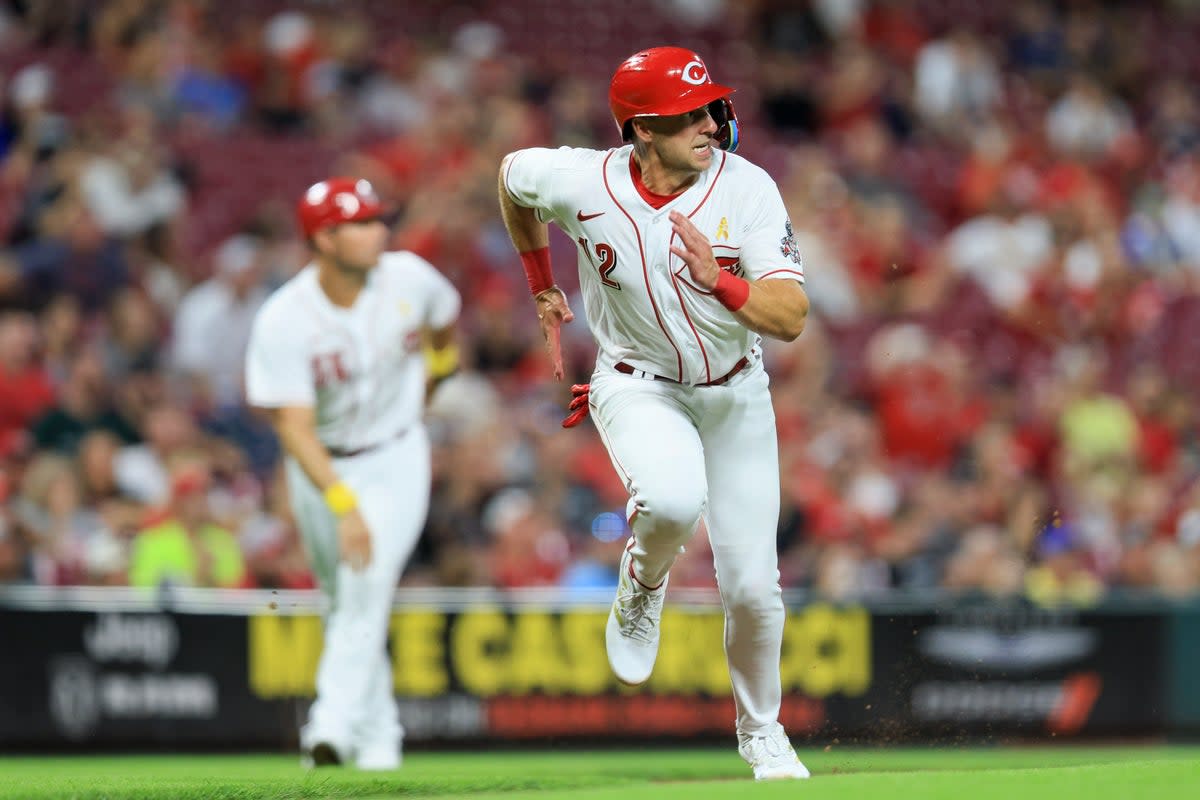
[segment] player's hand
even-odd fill
[[[341,560],[348,564],[354,571],[363,571],[370,565],[372,557],[372,548],[369,530],[363,517],[358,509],[354,509],[342,516],[338,523],[338,541]]]
[[[560,324],[571,322],[574,318],[562,290],[555,286],[538,293],[535,297],[536,308],[543,336],[553,367],[556,380],[562,380],[565,373],[561,351],[560,334]]]
[[[670,247],[670,251],[686,263],[693,284],[707,291],[715,287],[720,271],[708,239],[691,221],[688,217],[677,211],[672,211],[669,216],[675,233],[680,243]]]
[[[572,385],[571,389],[573,398],[569,406],[570,413],[561,423],[563,428],[570,428],[577,425],[589,415],[589,401],[590,383]]]

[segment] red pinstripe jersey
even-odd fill
[[[686,383],[706,383],[725,374],[758,343],[758,338],[707,292],[692,284],[685,263],[669,251],[677,243],[668,214],[675,209],[686,215],[708,237],[719,265],[751,280],[778,278],[804,281],[803,268],[788,216],[776,184],[764,170],[737,155],[714,149],[712,163],[688,189],[656,209],[638,193],[631,170],[632,145],[607,151],[535,148],[518,151],[508,161],[505,177],[508,192],[517,204],[536,209],[541,220],[555,223],[577,243],[580,279],[587,318],[599,347],[599,363],[611,365],[619,362]]]

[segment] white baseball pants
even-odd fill
[[[614,464],[631,495],[634,569],[640,581],[649,586],[659,585],[704,515],[714,556],[717,579],[725,611],[725,646],[741,732],[754,733],[777,721],[781,702],[780,655],[785,614],[780,586],[776,545],[780,488],[777,438],[768,377],[756,353],[748,367],[721,386],[695,387],[627,375],[599,367],[591,379],[590,398],[592,416]]]
[[[363,750],[398,749],[403,735],[394,698],[391,666],[386,647],[391,608],[399,575],[415,546],[426,519],[431,482],[430,445],[424,428],[418,425],[385,446],[353,457],[334,460],[337,473],[358,496],[360,510],[371,534],[372,560],[368,569],[357,573],[339,560],[337,522],[324,503],[323,497],[295,461],[289,460],[286,466],[291,505],[315,574],[330,603],[325,622],[324,645],[317,673],[317,696],[301,735],[302,748],[323,741],[334,743],[346,758]]]

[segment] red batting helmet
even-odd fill
[[[367,180],[344,177],[334,177],[314,184],[307,189],[298,202],[297,211],[300,226],[307,238],[323,228],[345,222],[369,220],[380,216],[382,212],[381,204],[372,186]]]
[[[702,59],[693,51],[678,47],[668,46],[648,49],[632,55],[619,66],[610,82],[609,99],[611,111],[625,142],[632,139],[631,119],[640,116],[672,116],[707,107],[719,129],[715,137],[719,146],[730,151],[736,149],[738,137],[737,119],[728,96],[735,89],[713,83]]]

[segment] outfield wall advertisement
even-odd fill
[[[811,605],[790,609],[780,663],[784,694],[781,719],[794,736],[819,739],[910,740],[933,737],[1066,736],[1149,733],[1166,731],[1167,623],[1159,613],[1049,612],[1020,607],[890,612],[858,606]],[[313,689],[321,648],[321,619],[312,613],[188,613],[147,610],[62,611],[0,606],[0,746],[106,745],[291,746]],[[389,631],[394,683],[409,741],[683,738],[731,735],[735,714],[723,649],[723,616],[718,609],[667,609],[659,659],[651,682],[636,690],[619,685],[608,668],[602,641],[607,610],[589,607],[535,608],[482,603],[453,608],[398,606]]]

